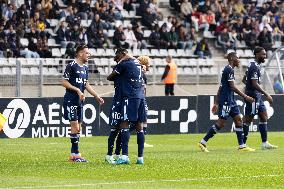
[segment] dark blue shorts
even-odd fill
[[[116,126],[120,125],[121,121],[121,114],[122,110],[121,101],[113,101],[112,104],[111,110],[109,116],[109,125],[112,126]]]
[[[145,105],[145,99],[142,99],[135,98],[131,99],[127,99],[122,102],[123,107],[122,112],[122,118],[121,118],[123,121],[136,122],[136,121],[141,122],[145,122],[147,117]]]
[[[267,111],[263,101],[261,98],[255,99],[255,102],[251,103],[246,101],[245,104],[245,115],[256,115],[261,112],[265,112]]]
[[[75,105],[69,102],[65,102],[63,103],[64,113],[64,119],[71,121],[77,121],[81,123],[83,120],[83,106],[81,106]]]
[[[241,113],[240,112],[240,111],[238,106],[236,105],[232,106],[221,104],[219,104],[218,111],[218,116],[219,118],[227,120],[229,116],[233,118]]]

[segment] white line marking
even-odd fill
[[[92,186],[109,185],[128,184],[133,184],[150,183],[169,182],[187,182],[194,181],[213,180],[226,179],[230,180],[235,179],[252,179],[264,177],[279,177],[282,175],[254,175],[252,176],[241,176],[237,177],[233,176],[217,177],[199,178],[188,178],[174,179],[168,180],[170,179],[151,180],[139,181],[132,181],[112,182],[93,183],[79,184],[72,184],[59,185],[39,186],[32,186],[14,187],[0,188],[1,189],[27,189],[46,188],[61,188],[74,187]]]

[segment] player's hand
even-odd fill
[[[96,98],[96,99],[100,105],[104,104],[104,102],[103,98],[99,97]]]
[[[247,101],[251,103],[255,101],[255,99],[251,97],[246,95],[244,98],[246,102]]]
[[[211,111],[214,115],[218,110],[218,105],[216,104],[214,104],[211,110]]]
[[[273,98],[269,95],[266,96],[267,101],[271,104],[273,103]]]
[[[77,93],[79,97],[80,101],[85,101],[85,95],[79,90]]]

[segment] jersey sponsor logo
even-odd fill
[[[82,78],[76,78],[76,83],[82,83],[86,84],[87,80],[88,79]]]

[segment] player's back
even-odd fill
[[[254,87],[252,83],[253,80],[257,80],[257,83],[260,84],[260,66],[257,62],[253,61],[252,63],[251,61],[247,69],[246,81],[246,85],[245,89],[246,94],[252,97],[260,97],[261,95],[261,93],[257,91]]]
[[[222,72],[221,84],[221,88],[220,92],[219,101],[221,103],[225,103],[229,105],[234,105],[235,103],[234,92],[231,88],[229,82],[235,80],[234,74],[234,70],[230,65],[226,65]]]
[[[137,60],[131,59],[126,59],[128,60],[124,60],[117,65],[115,69],[115,71],[119,74],[121,78],[122,94],[123,98],[144,98],[144,93],[142,89],[143,85],[142,72],[142,67]]]
[[[68,81],[71,85],[76,87],[79,88],[82,93],[84,93],[86,83],[88,80],[88,68],[85,64],[81,66],[82,65],[77,64],[75,60],[73,61],[67,65],[63,76],[64,79],[68,80]],[[74,91],[69,89],[66,89],[66,94],[65,92],[64,100],[66,100],[74,102],[76,104],[80,104],[79,98],[78,94]]]

